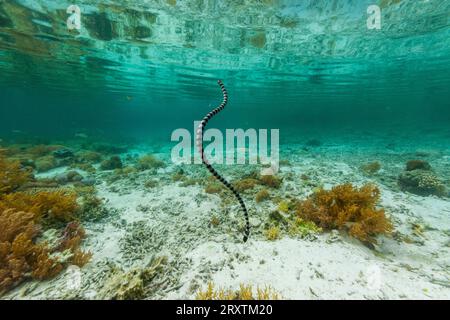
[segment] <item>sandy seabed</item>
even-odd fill
[[[407,236],[411,241],[402,241],[397,237],[378,236],[378,243],[371,248],[339,231],[325,232],[306,238],[291,237],[284,233],[279,240],[267,241],[263,232],[268,213],[276,209],[277,205],[270,201],[255,203],[254,192],[242,193],[249,209],[252,231],[249,242],[242,244],[242,213],[233,197],[205,193],[204,186],[196,184],[184,186],[171,178],[180,168],[172,164],[155,172],[143,172],[107,183],[107,178],[112,172],[96,173],[98,196],[103,198],[110,215],[100,221],[84,224],[88,235],[83,248],[93,253],[92,261],[81,269],[69,268],[55,279],[43,282],[28,282],[3,297],[17,299],[96,299],[111,298],[106,287],[114,282],[112,274],[125,279],[137,269],[142,268],[157,257],[166,257],[162,271],[146,286],[144,299],[193,299],[199,289],[205,289],[209,282],[226,289],[238,289],[241,283],[261,287],[270,286],[286,299],[450,299],[450,201],[448,197],[424,197],[403,192],[397,187],[396,180],[406,161],[414,157],[414,150],[393,150],[384,149],[354,152],[350,148],[323,146],[308,150],[295,144],[284,147],[283,163],[278,174],[283,180],[281,188],[270,191],[272,196],[290,196],[302,199],[312,192],[313,186],[301,183],[300,175],[307,174],[314,185],[328,188],[341,183],[350,182],[359,186],[369,182],[377,184],[381,191],[380,204],[392,221],[397,235]],[[428,150],[426,159],[448,184],[450,178],[448,169],[450,150]],[[218,170],[230,181],[261,166],[219,166]],[[360,165],[371,160],[378,160],[384,165],[376,175],[368,176],[361,171]],[[207,171],[200,165],[182,167],[185,176],[205,179],[209,176]],[[45,173],[47,177],[60,173],[65,167]],[[144,186],[149,179],[157,182],[151,189]],[[217,218],[218,224],[210,223],[213,216]],[[159,157],[168,159],[166,153],[160,153]]]

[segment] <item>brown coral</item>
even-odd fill
[[[77,266],[81,268],[82,267],[88,263],[91,259],[93,254],[90,251],[86,252],[85,252],[78,249],[73,253],[73,255],[70,261],[71,261],[72,264]]]
[[[74,250],[79,246],[82,240],[85,236],[85,232],[83,228],[80,224],[80,223],[76,221],[73,221],[68,223],[62,233],[62,239],[59,248],[61,251],[69,249]]]
[[[69,262],[80,267],[84,266],[88,262],[89,262],[92,256],[92,252],[85,252],[79,249],[82,242],[86,235],[85,231],[81,224],[77,221],[72,221],[67,224],[65,228],[62,232],[59,244],[56,248],[56,250],[62,252],[68,250],[72,253],[72,255]]]
[[[358,189],[351,184],[347,183],[348,184],[338,185],[329,190],[320,189],[305,200],[297,203],[296,210],[299,217],[313,222],[325,229],[344,229],[348,231],[350,235],[362,241],[376,243],[375,236],[379,234],[389,234],[392,230],[392,224],[386,216],[384,210],[375,208],[380,196],[380,191],[376,186],[368,184]]]
[[[54,156],[50,155],[46,155],[48,156],[41,157],[37,159],[36,159],[35,163],[36,169],[38,172],[45,172],[55,168],[58,165],[56,160]]]
[[[375,161],[363,165],[361,166],[361,170],[365,173],[369,175],[372,175],[377,173],[381,168],[381,163],[377,161]]]
[[[0,295],[17,285],[29,277],[37,279],[45,279],[55,275],[63,268],[58,262],[50,257],[48,248],[43,244],[36,244],[35,239],[40,231],[40,227],[35,222],[34,214],[11,210],[4,210],[0,214]]]
[[[259,203],[265,200],[270,198],[270,194],[269,193],[266,189],[263,189],[257,193],[255,197],[255,201],[258,203]]]
[[[421,160],[409,160],[406,164],[406,171],[421,170],[431,170],[431,166],[427,161]]]
[[[33,270],[31,274],[34,279],[41,280],[49,279],[54,277],[62,271],[64,267],[57,259],[51,258],[48,250],[44,245],[39,245],[40,250],[35,254],[37,258],[36,259],[33,265]]]
[[[20,161],[10,161],[6,159],[0,155],[0,195],[6,193],[12,192],[16,190],[23,185],[32,179],[32,175],[30,171],[21,167]]]
[[[209,282],[205,291],[199,290],[196,295],[196,300],[278,300],[282,297],[278,292],[271,287],[270,286],[266,286],[262,288],[258,286],[255,293],[252,285],[248,285],[240,284],[239,290],[234,291],[221,288],[215,289],[214,283]]]
[[[48,155],[52,152],[61,148],[62,148],[62,146],[54,145],[46,145],[42,144],[40,145],[36,145],[29,148],[28,147],[27,153],[31,155],[31,157],[35,159],[41,157],[47,156]]]
[[[121,169],[123,166],[123,164],[119,156],[112,156],[111,158],[104,160],[101,162],[100,167],[101,170],[108,170]]]
[[[140,158],[139,158],[138,162],[136,166],[138,170],[158,169],[159,168],[165,167],[165,163],[161,160],[152,155],[146,155]]]
[[[80,267],[84,266],[90,260],[92,256],[92,252],[84,252],[79,249],[79,247],[86,234],[84,229],[79,222],[73,221],[68,223],[62,233],[62,237],[60,243],[58,247],[58,251],[62,251],[69,250],[72,252],[72,256],[70,260],[71,263]]]
[[[260,178],[260,182],[264,185],[273,188],[279,188],[282,182],[282,179],[277,177],[273,175],[262,175]]]
[[[81,162],[92,163],[97,163],[101,161],[102,159],[102,154],[94,151],[84,151],[79,154],[79,159]]]
[[[59,245],[51,248],[45,243],[39,243],[35,240],[41,235],[41,223],[49,224],[72,221],[79,209],[77,202],[77,196],[75,192],[61,190],[52,192],[47,191],[33,192],[17,191],[25,190],[27,185],[35,182],[30,171],[23,169],[19,162],[7,160],[0,154],[0,295],[13,288],[29,278],[40,280],[51,278],[59,273],[69,263],[81,266],[88,262],[92,253],[80,251],[79,246],[85,234],[81,226],[75,222],[69,223],[61,237]],[[57,255],[52,254],[63,251],[68,251],[71,255],[69,259],[64,262],[58,260]]]
[[[18,211],[32,212],[36,218],[48,218],[49,220],[64,221],[68,221],[73,220],[75,214],[78,209],[77,196],[74,192],[58,191],[51,192],[45,191],[34,193],[19,192],[13,193],[5,195],[0,198],[0,211],[12,208]]]
[[[85,235],[84,230],[79,223],[75,222],[69,223],[62,234],[58,244],[55,248],[51,248],[45,243],[37,243],[36,238],[41,234],[41,227],[36,220],[36,214],[10,209],[0,212],[0,295],[11,289],[27,279],[30,278],[41,280],[52,278],[62,271],[67,263],[71,263],[81,267],[89,261],[92,255],[90,252],[84,252],[79,249],[80,244]],[[70,259],[63,263],[56,258],[52,256],[53,253],[67,251],[67,250],[72,254]]]
[[[222,185],[218,183],[212,182],[214,183],[208,183],[205,188],[205,192],[211,194],[215,194],[220,193],[223,189]]]
[[[251,178],[243,178],[245,179],[238,180],[234,182],[233,181],[233,185],[238,192],[243,192],[247,190],[252,189],[259,183],[258,180]]]

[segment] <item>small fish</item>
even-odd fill
[[[76,133],[74,136],[78,138],[80,138],[87,139],[88,137],[88,135],[84,133]]]

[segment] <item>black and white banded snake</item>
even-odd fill
[[[239,202],[245,217],[246,223],[243,240],[245,243],[248,239],[250,231],[250,227],[248,213],[247,209],[243,200],[240,195],[233,186],[220,175],[218,173],[211,165],[206,158],[204,153],[203,142],[203,132],[205,127],[210,119],[218,113],[224,109],[228,101],[228,95],[225,87],[221,80],[218,80],[218,83],[222,91],[223,95],[223,100],[221,104],[216,108],[209,112],[203,119],[200,123],[197,130],[196,139],[197,147],[201,157],[203,163],[211,174],[218,180],[227,188],[232,192]]]

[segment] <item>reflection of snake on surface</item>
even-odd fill
[[[203,131],[206,125],[211,118],[222,110],[223,110],[227,103],[228,97],[227,92],[221,80],[218,80],[218,84],[220,85],[223,95],[223,100],[219,107],[216,108],[207,114],[200,123],[197,130],[196,141],[199,152],[203,163],[213,176],[217,179],[231,191],[235,196],[239,202],[243,211],[246,220],[246,224],[243,241],[245,242],[248,240],[250,229],[248,214],[247,209],[242,198],[232,185],[221,176],[217,172],[209,163],[206,158],[204,154],[203,143]]]

